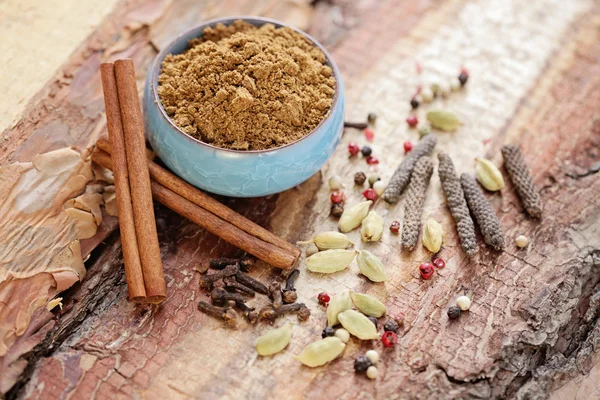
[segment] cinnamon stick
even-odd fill
[[[113,170],[122,246],[125,269],[125,275],[128,288],[129,298],[133,301],[140,302],[145,300],[146,294],[135,229],[128,174],[124,137],[118,96],[113,63],[102,63],[101,68],[101,74],[106,112],[107,126],[111,145],[113,149],[112,158],[115,167]]]
[[[164,186],[156,181],[152,181],[152,193],[155,199],[174,211],[237,247],[251,254],[272,266],[284,269],[289,269],[294,266],[300,254],[296,247],[294,252],[279,247],[250,234],[231,223],[222,219]],[[98,164],[112,170],[112,162],[109,154],[98,149],[92,155],[92,160]]]
[[[145,150],[145,144],[144,129],[138,94],[133,61],[129,59],[115,61],[114,67],[125,140],[126,155],[130,181],[130,187],[135,227],[147,298],[148,301],[157,303],[163,301],[166,297],[166,286],[164,278],[155,221],[147,160]]]
[[[222,219],[232,224],[251,235],[256,237],[299,256],[300,252],[298,248],[241,215],[168,171],[150,160],[148,164],[151,177],[157,182]],[[112,155],[111,145],[105,138],[101,138],[96,142],[97,147]]]

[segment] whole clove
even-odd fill
[[[404,249],[413,250],[417,242],[420,231],[421,223],[421,219],[425,201],[425,196],[433,170],[433,164],[428,157],[421,157],[416,163],[410,180],[404,212],[404,216],[402,230],[402,245]]]
[[[238,293],[231,293],[222,288],[215,288],[211,293],[211,298],[214,304],[227,306],[230,307],[234,306],[243,312],[249,322],[253,323],[257,322],[258,318],[258,314],[255,310],[255,308],[249,306],[245,303],[245,299]]]
[[[463,173],[460,179],[467,203],[477,222],[483,235],[485,243],[491,246],[497,250],[502,250],[504,246],[504,236],[499,221],[490,204],[481,190],[478,186],[474,178],[468,174]]]
[[[422,138],[409,154],[408,153],[402,162],[395,171],[383,195],[384,200],[389,203],[396,203],[409,182],[414,168],[418,160],[422,157],[430,154],[437,143],[436,137],[432,134],[428,134]]]
[[[236,321],[237,317],[237,313],[232,308],[228,307],[218,307],[204,301],[200,301],[197,306],[200,311],[215,318],[220,319],[226,322],[230,326],[235,326]]]
[[[200,283],[201,287],[211,287],[213,283],[223,278],[235,275],[239,272],[239,266],[236,264],[232,265],[228,265],[223,269],[211,274],[205,274],[201,276]]]
[[[469,256],[475,255],[476,250],[476,237],[474,223],[470,215],[467,203],[465,199],[463,190],[451,159],[449,155],[443,151],[438,154],[439,164],[438,171],[443,191],[446,197],[448,207],[455,222],[462,249]]]
[[[344,128],[364,129],[365,129],[368,127],[368,123],[366,122],[353,122],[345,121],[344,124]]]
[[[299,321],[304,321],[308,320],[311,314],[310,309],[307,307],[305,306],[300,308],[297,313],[297,317]]]
[[[226,285],[222,279],[221,279],[219,280],[218,280],[209,285],[209,287],[211,290],[215,288],[225,288]]]
[[[241,284],[250,288],[256,292],[266,295],[268,295],[269,291],[268,287],[261,282],[241,271],[238,271],[235,275],[235,279]]]
[[[238,293],[233,293],[229,292],[222,288],[214,288],[211,292],[211,297],[213,304],[218,305],[222,305],[229,301],[234,301],[236,306],[242,311],[245,312],[253,311],[255,308],[250,307],[245,304],[245,298]]]
[[[269,289],[269,296],[272,301],[272,304],[274,308],[279,308],[283,303],[282,296],[281,285],[279,282],[275,281],[270,284]]]
[[[505,167],[508,172],[527,213],[534,218],[540,218],[542,214],[542,204],[540,196],[536,189],[529,171],[524,159],[518,147],[514,145],[504,145],[501,150],[504,160]]]
[[[254,311],[251,311],[245,314],[248,321],[249,322],[252,324],[256,323],[258,321],[259,317],[259,316],[258,312]]]
[[[230,265],[237,264],[242,271],[248,272],[250,268],[254,265],[256,260],[254,258],[246,257],[241,259],[229,258],[221,258],[213,259],[209,261],[209,267],[212,269],[221,270]]]
[[[288,304],[296,302],[297,298],[297,294],[294,285],[296,280],[300,273],[300,269],[294,269],[288,276],[286,282],[285,287],[282,293],[282,298],[284,303]]]
[[[230,292],[235,292],[252,297],[256,296],[255,295],[255,291],[248,287],[236,281],[234,276],[230,277],[227,277],[223,279],[225,291],[226,290]]]
[[[304,321],[308,319],[310,315],[310,311],[307,306],[303,303],[293,303],[291,304],[284,304],[277,308],[273,307],[273,305],[269,305],[262,308],[259,312],[260,318],[270,321],[274,321],[278,317],[283,315],[292,313],[297,315],[297,316],[300,321]]]

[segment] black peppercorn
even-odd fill
[[[327,326],[322,332],[322,338],[331,337],[329,336],[334,336],[335,332],[335,330],[333,327],[329,326]]]
[[[341,203],[336,203],[331,205],[331,215],[339,218],[343,214],[344,210],[344,205]]]
[[[377,115],[376,114],[371,112],[370,114],[369,112],[367,119],[369,124],[374,125],[376,121],[377,117]]]
[[[391,332],[397,333],[399,326],[397,322],[393,319],[389,319],[384,325],[384,331],[388,332],[389,331],[393,331]]]
[[[412,108],[413,109],[417,109],[419,107],[420,103],[416,98],[412,98],[414,99],[411,99],[410,104]]]
[[[357,172],[354,176],[354,181],[356,185],[363,185],[367,178],[365,174],[362,172]]]
[[[357,357],[354,363],[354,368],[357,373],[365,373],[367,370],[372,364],[372,362],[365,356],[361,356]]]
[[[459,318],[460,314],[461,314],[461,310],[458,306],[454,305],[450,307],[449,307],[447,311],[447,316],[448,314],[449,319],[455,319]]]
[[[362,155],[365,157],[369,157],[372,153],[372,149],[368,146],[363,146],[361,150]]]
[[[463,86],[467,83],[468,77],[469,77],[467,73],[463,72],[461,72],[458,78],[462,87]]]
[[[377,328],[378,324],[377,318],[376,318],[372,316],[368,316],[368,318]]]

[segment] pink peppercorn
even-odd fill
[[[389,229],[392,233],[397,234],[399,233],[400,227],[400,223],[397,221],[393,221],[390,226]]]
[[[377,199],[377,195],[376,191],[372,188],[369,188],[362,192],[363,196],[368,200],[370,200],[374,201]]]
[[[350,142],[348,145],[348,152],[349,152],[351,156],[353,156],[359,153],[360,149],[357,143],[353,142]]]
[[[379,160],[376,157],[370,156],[366,158],[367,165],[368,164],[370,165],[379,164]]]
[[[443,269],[445,266],[445,262],[442,258],[436,257],[432,262],[435,267],[439,269]]]
[[[346,196],[344,192],[340,191],[335,191],[331,193],[330,199],[333,204],[344,203],[346,199]]]
[[[327,293],[323,292],[321,293],[319,293],[317,298],[319,302],[320,303],[325,305],[329,303],[330,301],[330,297]]]
[[[364,130],[364,134],[367,141],[371,142],[374,138],[374,133],[371,129],[367,128]]]
[[[421,277],[425,280],[430,280],[434,273],[435,272],[433,267],[432,264],[428,263],[424,263],[419,266],[420,272]]]
[[[381,339],[383,346],[387,348],[392,348],[397,344],[398,338],[396,333],[392,331],[387,331],[382,334]]]
[[[416,116],[412,115],[413,116],[409,116],[406,120],[407,124],[411,127],[413,127],[417,126],[418,122],[418,118]]]
[[[411,142],[409,141],[405,141],[403,145],[405,153],[408,153],[412,150],[413,146]]]

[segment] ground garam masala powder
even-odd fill
[[[261,150],[279,147],[297,140],[311,132],[329,112],[335,89],[335,79],[329,66],[325,65],[325,54],[300,34],[287,27],[277,28],[271,23],[258,27],[239,20],[228,26],[221,24],[205,29],[202,37],[190,41],[188,50],[181,54],[165,56],[158,80],[158,94],[166,112],[182,131],[206,143],[223,148],[239,150]]]

